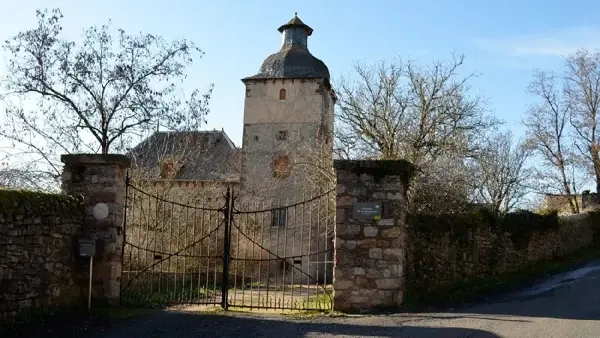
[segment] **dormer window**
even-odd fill
[[[283,87],[281,90],[280,88],[279,95],[279,100],[286,100],[286,91]]]
[[[166,159],[168,160],[164,160],[161,164],[160,173],[160,177],[163,179],[172,179],[174,175],[175,163],[176,162],[172,159]]]

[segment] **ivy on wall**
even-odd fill
[[[78,196],[73,196],[62,194],[57,194],[34,191],[22,190],[4,189],[0,189],[0,215],[22,215],[33,214],[47,210],[59,211],[62,210],[72,210],[81,207],[83,203],[83,198]]]

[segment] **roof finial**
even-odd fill
[[[297,17],[297,13],[296,11],[294,15]]]

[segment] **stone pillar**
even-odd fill
[[[86,209],[86,217],[84,227],[84,237],[96,240],[96,255],[94,259],[92,286],[93,304],[102,306],[111,305],[118,305],[120,301],[120,286],[122,265],[123,235],[123,216],[126,185],[126,170],[130,164],[130,159],[123,155],[113,154],[102,155],[98,154],[75,154],[61,156],[61,160],[64,164],[62,180],[62,188],[64,193],[83,196]]]
[[[406,191],[415,166],[405,161],[355,161],[339,160],[334,162],[337,178],[337,189],[334,272],[333,282],[334,292],[334,310],[346,312],[366,312],[382,308],[393,308],[402,304],[403,294],[405,247]]]

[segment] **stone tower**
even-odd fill
[[[295,15],[291,20],[277,29],[282,35],[281,47],[279,51],[267,57],[260,68],[258,74],[242,79],[246,87],[245,95],[241,177],[241,189],[257,198],[278,199],[277,203],[293,202],[308,188],[324,185],[320,181],[327,178],[323,171],[328,171],[332,166],[334,105],[336,100],[335,94],[330,84],[330,75],[327,66],[320,60],[312,55],[308,48],[308,37],[312,35],[313,29],[304,23]]]

